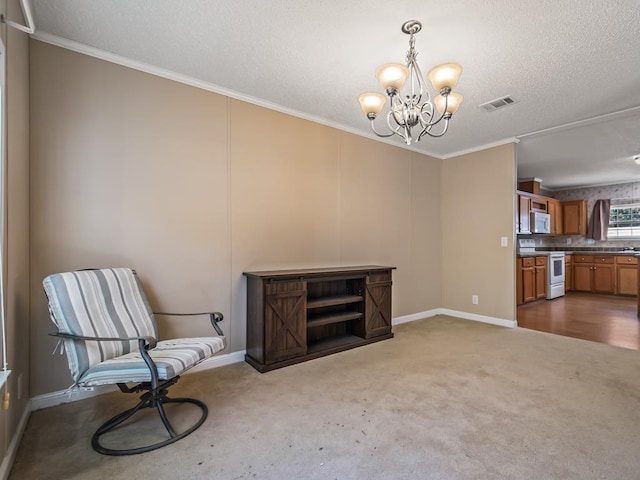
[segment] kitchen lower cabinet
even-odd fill
[[[573,291],[574,287],[573,280],[573,266],[572,255],[565,255],[565,292]]]
[[[593,292],[596,293],[615,294],[615,268],[613,264],[595,264],[593,272]]]
[[[616,256],[615,259],[616,281],[616,293],[619,295],[623,295],[636,296],[638,293],[638,258],[634,256]]]
[[[546,298],[546,294],[547,256],[539,256],[537,257],[517,257],[516,300],[517,305],[531,302],[539,299]]]
[[[535,299],[545,299],[547,294],[547,256],[541,256],[539,257],[535,257]]]
[[[575,291],[609,294],[616,294],[616,289],[615,261],[613,256],[573,255],[573,286]]]
[[[591,264],[580,263],[576,262],[573,266],[573,287],[574,291],[585,292],[592,292],[592,273],[593,265]]]

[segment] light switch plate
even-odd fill
[[[508,245],[508,237],[504,236],[502,236],[501,239],[501,246],[503,247],[507,247]]]

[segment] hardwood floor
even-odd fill
[[[517,308],[517,322],[520,327],[588,340],[636,350],[640,350],[640,319],[637,315],[637,299],[632,297],[602,295],[574,292],[569,292],[565,296],[551,300],[542,300],[522,305]]]

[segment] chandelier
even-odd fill
[[[414,139],[412,132],[413,127],[419,129],[415,141],[419,141],[424,136],[441,137],[446,133],[451,117],[457,110],[464,97],[458,93],[452,92],[457,83],[462,70],[461,66],[455,63],[441,64],[431,69],[426,77],[438,94],[432,101],[416,59],[417,53],[414,47],[416,34],[421,30],[422,24],[416,20],[409,20],[402,25],[402,31],[409,36],[409,48],[406,58],[406,66],[398,63],[388,63],[381,66],[376,70],[376,77],[389,98],[389,111],[386,115],[386,121],[390,131],[386,133],[378,133],[373,122],[386,104],[386,97],[379,93],[362,93],[358,99],[362,109],[370,121],[373,132],[380,137],[389,137],[395,135],[402,137],[406,144],[410,145]],[[409,92],[405,96],[400,91],[409,79]],[[432,132],[432,128],[439,124],[438,131]]]

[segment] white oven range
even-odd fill
[[[565,293],[565,256],[564,252],[548,252],[547,279],[547,300],[562,297]]]

